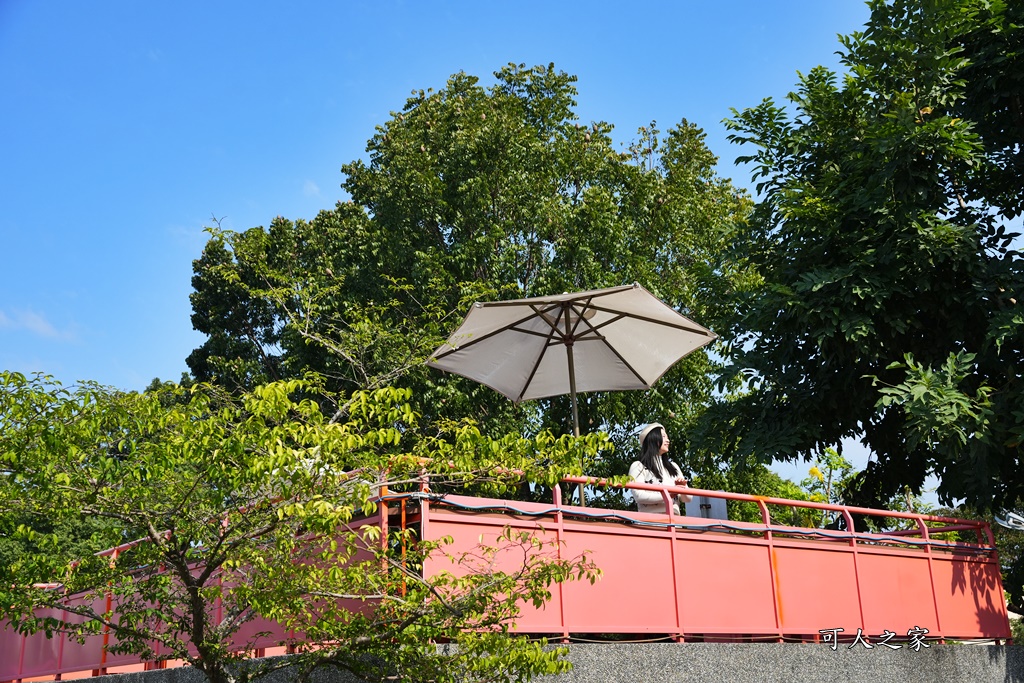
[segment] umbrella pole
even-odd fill
[[[570,342],[567,346],[567,350],[569,377],[573,424],[573,433],[575,437],[580,437],[578,410],[574,366],[573,351],[573,347]],[[579,501],[581,506],[585,505],[585,499],[584,484],[580,483],[577,488]],[[581,459],[581,465],[586,465],[584,464]]]

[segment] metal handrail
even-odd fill
[[[563,478],[564,482],[619,489],[657,491],[663,494],[668,517],[675,517],[671,500],[675,495],[685,495],[716,498],[756,504],[761,512],[763,524],[777,528],[781,525],[773,525],[766,505],[772,505],[834,512],[843,516],[849,530],[855,529],[853,515],[902,519],[915,522],[918,528],[878,532],[873,535],[894,536],[911,536],[916,534],[927,540],[931,534],[970,530],[976,533],[979,544],[994,546],[994,541],[989,524],[983,521],[907,512],[886,510],[808,501],[803,501],[731,492],[633,482],[625,483],[616,483],[604,478],[568,476]],[[928,522],[948,525],[940,528],[928,528]]]

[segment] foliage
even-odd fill
[[[367,141],[367,159],[344,164],[342,186],[352,198],[310,221],[277,218],[269,226],[236,233],[216,230],[194,269],[193,325],[209,338],[188,360],[195,378],[239,389],[316,370],[329,378],[329,387],[349,391],[385,383],[414,389],[414,403],[424,422],[473,416],[486,431],[527,433],[571,431],[569,400],[565,396],[516,406],[491,390],[464,379],[429,370],[420,362],[442,342],[472,300],[526,297],[640,282],[676,309],[711,327],[723,318],[727,292],[747,288],[753,276],[723,257],[750,202],[713,171],[716,160],[705,145],[703,132],[685,120],[666,131],[646,126],[626,151],[615,151],[608,122],[581,123],[575,113],[576,79],[550,66],[511,65],[497,71],[489,88],[467,73],[455,73],[441,90],[416,91]],[[585,432],[605,428],[617,444],[616,454],[589,474],[622,474],[635,451],[634,427],[657,418],[681,438],[710,399],[712,359],[701,351],[671,370],[650,393],[582,395],[580,417]]]
[[[0,515],[0,567],[9,567],[24,554],[52,552],[57,548],[64,553],[63,560],[68,561],[104,550],[119,543],[117,530],[106,520],[52,519],[12,513]],[[14,489],[0,493],[0,500],[19,493]],[[5,477],[0,482],[0,487],[7,488],[9,483]],[[35,532],[30,535],[20,530],[32,528]],[[58,539],[54,544],[49,539]]]
[[[763,284],[740,297],[736,319],[718,332],[731,342],[723,382],[745,381],[749,395],[720,405],[706,416],[709,424],[722,426],[731,453],[765,459],[806,459],[849,438],[859,438],[877,457],[852,483],[847,502],[879,508],[906,486],[918,493],[929,472],[940,475],[939,500],[963,499],[982,507],[1014,500],[1024,489],[1024,469],[1019,467],[1024,429],[1024,392],[1021,381],[1024,346],[1024,269],[1006,220],[1020,212],[1021,72],[1021,3],[930,0],[873,1],[865,31],[842,38],[845,77],[818,66],[802,77],[788,109],[768,100],[728,121],[733,140],[755,147],[743,160],[751,163],[761,197],[752,217],[752,229],[734,247],[764,277]]]
[[[1024,619],[1018,618],[1014,618],[1010,620],[1011,636],[1014,643],[1024,642]]]
[[[796,500],[807,500],[808,496],[797,484],[771,471],[763,464],[745,461],[733,462],[706,458],[700,460],[692,480],[692,487],[709,490],[733,491],[758,496]],[[798,526],[814,526],[807,510],[778,505],[768,505],[771,523]],[[756,503],[728,500],[727,505],[728,519],[756,523],[764,522],[760,507]]]
[[[1010,609],[1019,614],[1024,612],[1024,560],[1024,532],[993,524],[992,529],[1003,570],[1003,583],[1007,596]],[[1015,636],[1015,642],[1024,644],[1024,640],[1017,641]],[[986,514],[986,519],[993,516]]]
[[[561,559],[554,549],[529,536],[508,531],[467,554],[452,556],[452,569],[424,576],[418,569],[428,558],[445,558],[444,542],[418,541],[407,532],[382,539],[376,525],[360,525],[361,515],[373,514],[381,487],[414,488],[427,471],[434,491],[471,482],[483,491],[501,495],[526,478],[549,484],[604,445],[599,437],[486,438],[472,422],[447,423],[414,439],[419,419],[408,403],[409,390],[386,388],[348,395],[346,418],[333,422],[308,395],[329,396],[316,376],[264,385],[236,396],[204,383],[186,389],[171,384],[140,394],[116,392],[93,385],[65,388],[42,376],[0,373],[1,528],[12,529],[23,551],[0,571],[0,613],[22,632],[66,633],[81,640],[109,628],[115,652],[133,652],[147,659],[184,659],[216,683],[247,679],[260,670],[234,668],[251,635],[268,618],[304,634],[301,642],[315,647],[298,660],[306,672],[325,665],[348,669],[369,680],[510,680],[566,669],[558,654],[506,633],[521,604],[546,601],[552,582],[596,578],[596,569],[584,557]],[[44,518],[56,528],[74,518],[96,523],[105,544],[121,546],[115,554],[98,555],[63,534],[45,531]],[[457,653],[438,653],[432,643],[449,640],[460,645]],[[71,613],[66,622],[43,610],[56,605]],[[117,609],[105,613],[104,595],[110,595]],[[391,547],[408,547],[404,560]]]
[[[801,481],[800,485],[808,494],[809,500],[816,502],[838,505],[844,504],[843,494],[847,483],[854,475],[853,466],[834,449],[828,448],[822,453],[817,455],[812,466],[808,472],[809,476]]]

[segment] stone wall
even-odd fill
[[[931,645],[916,652],[905,645],[901,650],[891,650],[879,645],[868,651],[859,645],[852,649],[841,643],[834,652],[828,644],[759,644],[665,643],[641,644],[608,643],[604,644],[574,644],[570,646],[570,657],[575,669],[566,675],[536,679],[540,683],[652,683],[750,681],[761,683],[904,683],[915,681],[934,683],[1024,683],[1024,646],[964,645]],[[202,677],[188,667],[89,679],[93,683],[202,683]],[[351,679],[326,675],[317,677],[317,683],[350,683]],[[276,675],[270,683],[286,683],[288,676]]]

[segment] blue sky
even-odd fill
[[[727,143],[721,119],[768,96],[780,99],[795,86],[798,71],[836,62],[837,34],[857,30],[869,16],[861,0],[711,0],[643,3],[333,2],[180,2],[0,0],[0,152],[0,241],[4,256],[0,273],[0,368],[24,372],[45,371],[66,384],[85,378],[126,389],[142,389],[154,377],[177,380],[187,368],[183,359],[203,340],[190,324],[191,261],[200,254],[212,216],[234,231],[267,224],[275,215],[307,219],[342,199],[340,165],[364,155],[366,141],[414,89],[443,86],[448,76],[461,70],[485,79],[508,62],[548,64],[579,77],[579,118],[614,123],[616,144],[628,144],[640,126],[656,119],[663,128],[687,118],[706,129],[710,147],[721,159],[722,173],[747,186],[748,174],[731,166],[740,149]]]

